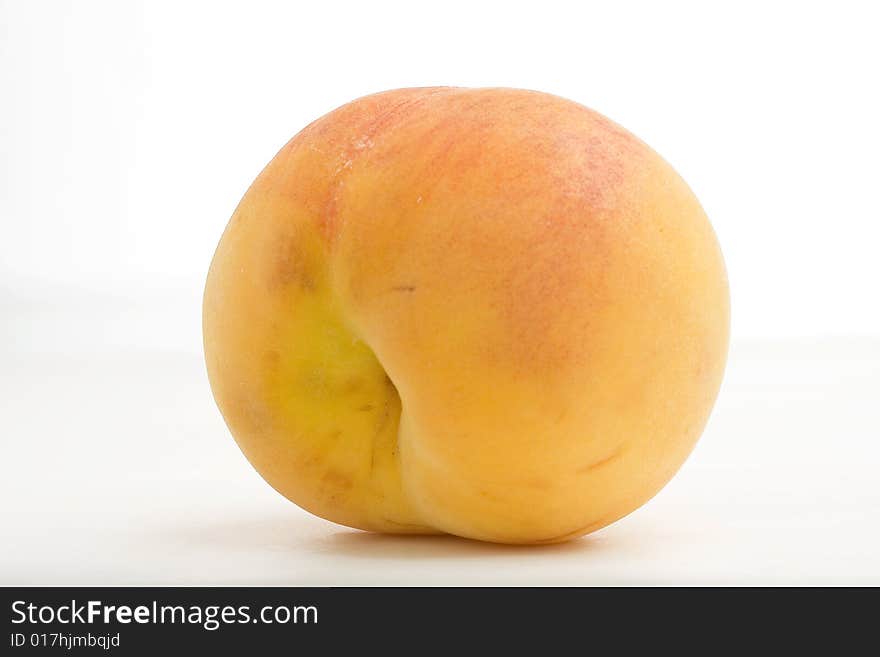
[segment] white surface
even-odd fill
[[[78,312],[6,309],[0,375],[4,459],[0,463],[0,584],[265,584],[351,585],[484,584],[880,584],[880,487],[876,478],[880,454],[880,341],[865,339],[810,341],[749,341],[734,344],[725,386],[709,426],[692,457],[667,488],[641,510],[594,535],[563,545],[537,548],[493,546],[451,538],[386,537],[349,530],[309,516],[271,490],[250,467],[231,439],[214,405],[198,353],[162,348],[161,326],[177,322],[192,333],[198,306],[157,321],[158,313],[80,307]],[[52,331],[77,347],[72,353],[47,338]],[[142,347],[120,344],[127,336]]]

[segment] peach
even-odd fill
[[[228,223],[210,267],[203,304],[204,349],[212,391],[229,428],[248,459],[272,487],[308,511],[343,525],[380,532],[449,534],[504,543],[553,543],[576,537],[620,519],[652,497],[682,465],[703,430],[723,377],[729,333],[729,294],[724,264],[712,227],[691,190],[664,160],[637,138],[595,111],[552,95],[512,89],[416,88],[384,92],[351,102],[307,126],[284,147],[255,180]]]

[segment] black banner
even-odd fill
[[[422,652],[427,646],[469,654],[472,639],[497,648],[505,646],[528,647],[541,654],[610,644],[618,655],[648,642],[653,649],[701,648],[708,651],[737,645],[762,652],[771,645],[789,648],[798,643],[833,646],[837,655],[843,646],[873,647],[878,595],[876,589],[736,589],[534,588],[530,589],[390,588],[4,588],[2,592],[6,630],[0,654],[18,655],[67,653],[130,655],[220,650],[227,651],[283,650],[288,655],[309,647],[330,655],[355,645],[370,655]]]

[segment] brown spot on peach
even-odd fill
[[[313,265],[300,249],[295,238],[291,237],[281,240],[275,267],[272,271],[271,287],[279,286],[284,287],[292,284],[296,285],[305,292],[313,292],[316,288],[316,279]]]
[[[347,490],[352,488],[354,484],[353,479],[351,475],[337,470],[327,470],[322,478],[322,481],[327,487],[336,489]]]
[[[576,472],[579,474],[584,474],[588,472],[593,471],[609,463],[620,456],[623,452],[623,448],[618,448],[608,455],[596,461],[587,464],[579,468]]]

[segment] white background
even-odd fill
[[[880,238],[880,22],[870,3],[538,2],[329,2],[325,3],[35,2],[0,0],[0,553],[0,583],[538,583],[880,583],[880,497],[874,476],[880,461],[880,262],[876,255]],[[637,134],[667,158],[689,182],[712,219],[728,263],[733,301],[733,341],[729,371],[715,414],[696,452],[670,486],[642,510],[591,537],[562,547],[523,552],[449,539],[399,539],[354,533],[305,515],[265,486],[237,451],[213,404],[200,358],[200,297],[207,266],[224,224],[253,177],[289,137],[316,117],[360,95],[390,87],[440,85],[529,87],[565,96],[601,111]]]

